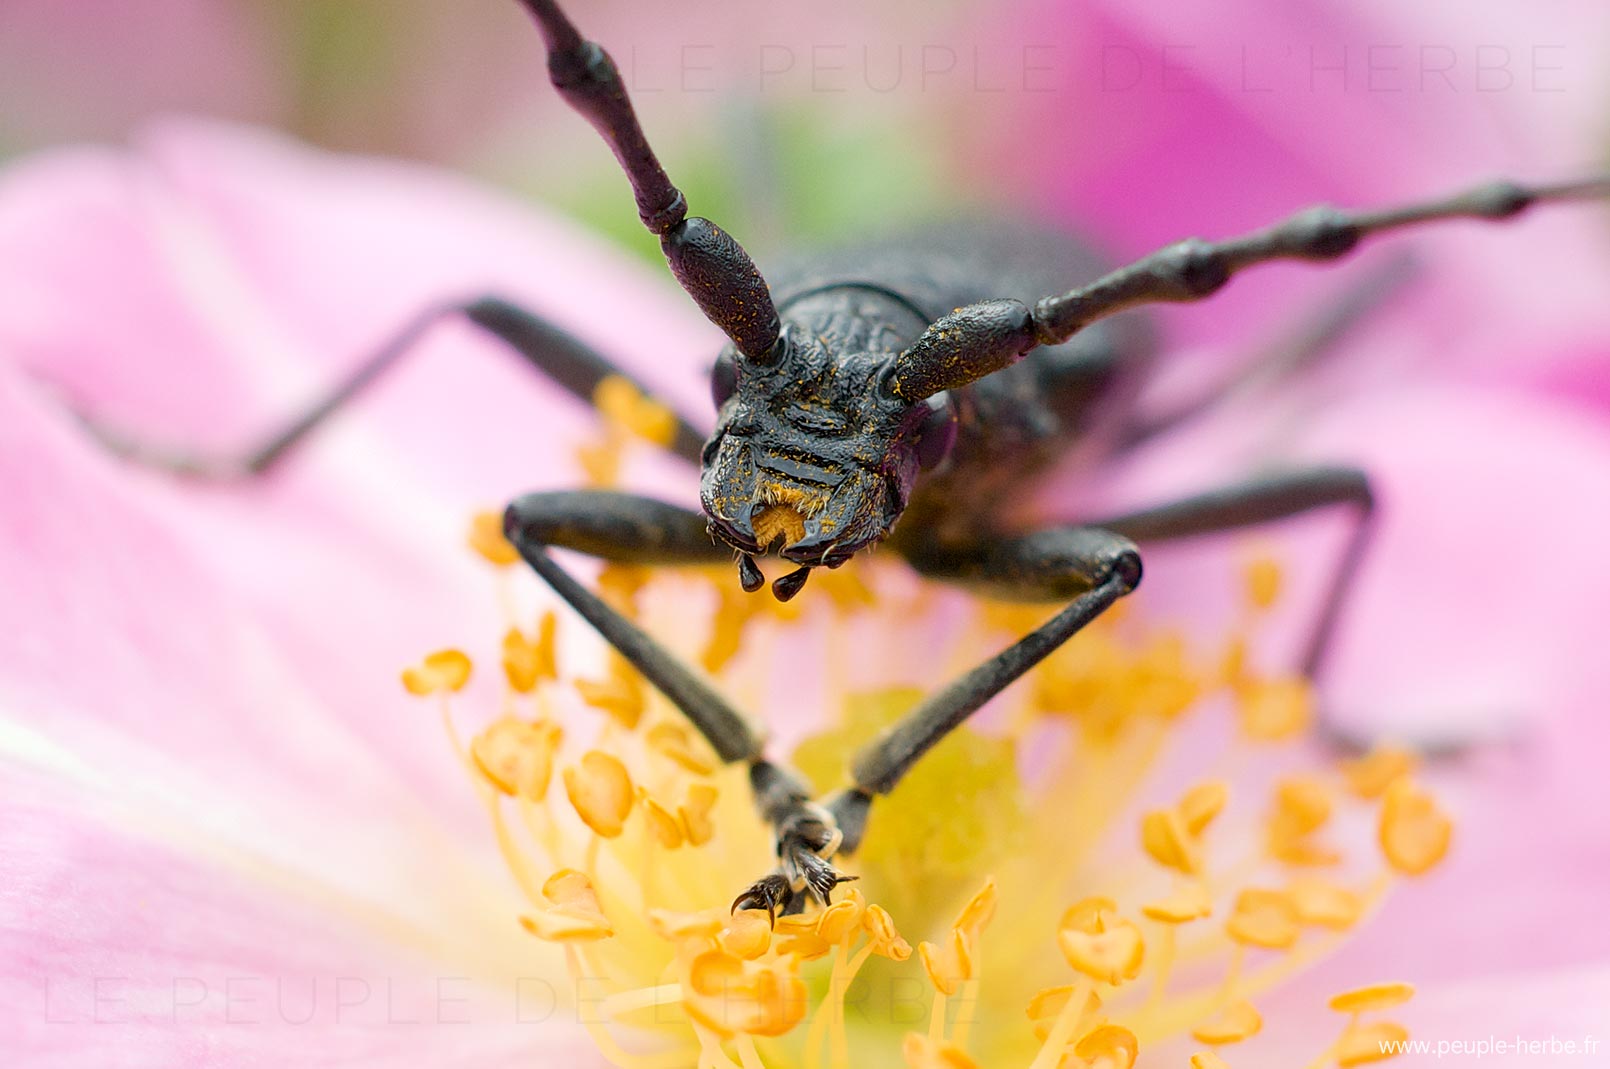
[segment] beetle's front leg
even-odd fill
[[[826,905],[835,886],[847,878],[830,865],[842,842],[834,811],[812,802],[803,781],[794,772],[763,757],[763,737],[750,721],[666,648],[576,580],[547,551],[556,546],[621,563],[682,565],[716,563],[730,559],[731,550],[712,543],[702,514],[648,498],[608,491],[530,493],[512,502],[505,514],[505,533],[536,573],[688,718],[725,763],[747,762],[757,806],[777,834],[778,869],[740,894],[733,908],[761,908],[773,915],[796,911],[812,900]]]
[[[1071,597],[1066,607],[1042,625],[916,707],[855,757],[852,766],[853,787],[828,803],[844,834],[843,850],[850,851],[858,845],[872,797],[890,792],[920,758],[978,709],[1046,657],[1137,585],[1142,571],[1139,553],[1128,539],[1095,527],[1050,528],[1027,535],[955,545],[920,545],[908,554],[913,565],[930,576],[979,585],[1026,601]]]

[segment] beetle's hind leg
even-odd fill
[[[309,436],[364,395],[375,383],[413,354],[434,327],[446,320],[461,319],[498,338],[529,365],[579,399],[590,402],[602,381],[616,377],[631,382],[644,394],[651,392],[608,359],[553,323],[502,297],[485,296],[470,300],[446,303],[426,310],[380,344],[346,376],[308,404],[305,409],[237,454],[213,455],[161,445],[124,432],[82,412],[74,412],[91,435],[112,452],[136,462],[187,477],[215,480],[233,480],[266,475],[307,441]],[[692,463],[697,464],[704,434],[678,415],[668,449]]]
[[[828,905],[834,887],[848,878],[831,865],[846,837],[839,821],[842,813],[858,841],[861,823],[853,809],[814,803],[799,775],[763,756],[763,737],[751,721],[660,643],[578,581],[549,554],[550,547],[567,548],[612,561],[639,564],[696,564],[726,562],[731,551],[712,542],[702,514],[644,497],[608,491],[532,493],[515,500],[506,511],[505,532],[525,560],[545,582],[690,720],[724,763],[747,763],[757,807],[776,833],[778,868],[740,893],[732,907],[764,909],[770,914],[797,912],[812,903]]]

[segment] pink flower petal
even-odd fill
[[[414,929],[384,901],[346,901],[237,854],[204,859],[147,837],[155,829],[131,824],[127,814],[96,809],[58,784],[8,774],[7,819],[0,826],[0,856],[5,858],[0,903],[0,1020],[11,1064],[35,1069],[65,1065],[208,1066],[399,1064],[529,1064],[533,1055],[581,1065],[598,1063],[585,1034],[554,1000],[570,994],[552,949],[522,938],[509,918],[505,939],[465,944],[460,931]]]

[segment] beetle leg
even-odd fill
[[[1294,472],[1264,476],[1156,506],[1102,519],[1100,525],[1142,543],[1179,539],[1269,523],[1329,507],[1350,507],[1351,523],[1349,535],[1301,653],[1298,669],[1308,678],[1317,678],[1332,647],[1336,625],[1365,555],[1374,529],[1375,501],[1367,473],[1351,467],[1318,467]]]
[[[854,787],[829,803],[829,808],[842,817],[846,852],[857,846],[871,797],[890,792],[924,754],[976,711],[1135,587],[1141,578],[1141,560],[1132,542],[1121,536],[1095,527],[1052,528],[1023,536],[981,541],[964,546],[931,545],[917,548],[909,557],[918,570],[942,579],[969,581],[1038,598],[1073,596],[1068,605],[1050,620],[919,705],[856,756],[851,764]]]
[[[460,303],[445,304],[425,311],[382,344],[343,379],[286,424],[236,456],[208,456],[144,442],[79,412],[86,429],[110,451],[138,462],[189,477],[222,480],[246,478],[268,473],[317,429],[358,398],[380,378],[418,348],[425,335],[440,322],[458,315],[504,342],[519,357],[577,397],[590,403],[599,384],[608,377],[625,378],[647,395],[650,391],[606,358],[549,321],[502,298],[487,296]],[[669,450],[697,465],[704,435],[679,415]]]
[[[731,551],[711,543],[704,515],[647,498],[607,491],[529,493],[510,504],[505,517],[506,534],[540,577],[681,711],[726,763],[748,762],[754,795],[762,816],[776,830],[778,869],[741,893],[733,908],[761,908],[772,914],[796,912],[812,901],[826,905],[835,886],[848,878],[830,865],[843,840],[832,811],[813,802],[798,774],[763,757],[763,737],[750,721],[660,643],[584,586],[550,556],[548,547],[559,546],[614,561],[641,564],[691,564],[727,561]]]
[[[1144,544],[1223,532],[1272,522],[1335,506],[1350,509],[1351,527],[1299,656],[1298,667],[1304,677],[1316,681],[1334,644],[1336,629],[1368,549],[1375,527],[1375,500],[1367,473],[1351,467],[1320,467],[1264,476],[1156,506],[1102,519],[1101,525]],[[1351,750],[1362,741],[1350,737],[1322,715],[1321,726],[1329,740]]]

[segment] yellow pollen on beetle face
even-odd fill
[[[805,536],[805,516],[791,504],[772,504],[764,506],[752,519],[752,526],[757,544],[765,549],[779,542],[786,548],[800,542]]]
[[[745,768],[721,766],[708,742],[623,659],[557,614],[530,611],[537,589],[518,569],[497,574],[507,622],[488,631],[505,692],[463,742],[453,719],[473,671],[465,653],[443,649],[403,672],[407,691],[436,700],[522,901],[509,907],[536,967],[564,968],[588,1003],[582,1018],[605,1060],[624,1069],[836,1069],[903,1062],[917,1069],[1132,1069],[1142,1047],[1185,1035],[1211,1047],[1260,1044],[1262,995],[1337,947],[1367,921],[1390,885],[1434,867],[1451,846],[1452,820],[1412,777],[1413,757],[1390,749],[1331,766],[1300,745],[1313,711],[1308,685],[1286,673],[1261,671],[1257,635],[1284,583],[1271,560],[1247,568],[1242,623],[1212,650],[1150,625],[1134,606],[1095,622],[995,703],[1001,710],[989,731],[963,726],[874,808],[858,853],[831,862],[859,882],[837,889],[832,905],[772,919],[764,910],[729,911],[733,896],[775,865],[773,834],[754,813]],[[838,667],[818,674],[830,715],[787,758],[821,795],[843,785],[849,756],[940,684],[1043,620],[1044,610],[950,599],[943,627],[927,623],[945,601],[893,568],[857,561],[828,577],[824,597],[778,612],[731,590],[731,578],[607,565],[597,579],[602,598],[692,662],[702,662],[739,706],[775,716],[791,695],[777,680],[800,670],[801,638],[826,618],[835,662],[854,641],[858,659],[884,674],[854,681]],[[1409,997],[1407,984],[1379,984],[1335,997],[1347,1021],[1314,1065],[1354,1065],[1390,1056],[1400,1025],[1359,1019]],[[616,468],[635,422],[653,424],[633,396],[613,385],[598,398],[615,423],[604,448]],[[772,500],[755,521],[761,541],[802,537],[808,502]],[[1267,788],[1208,776],[1251,754],[1289,759]],[[1146,781],[1192,726],[1191,779],[1154,792]],[[508,563],[492,514],[472,526],[471,546],[494,567]],[[1192,1056],[1192,1069],[1227,1069],[1216,1051]],[[595,652],[584,668],[564,663],[581,641]]]

